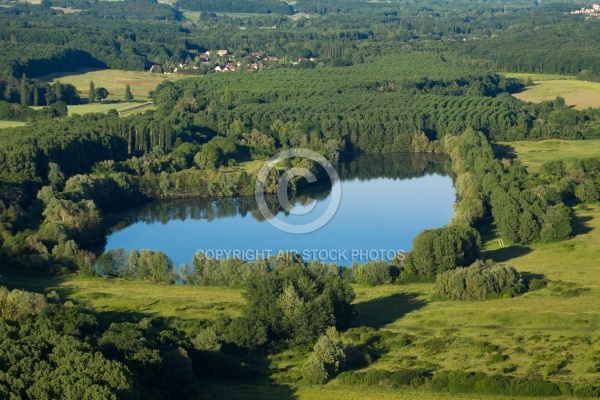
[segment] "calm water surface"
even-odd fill
[[[341,204],[332,220],[318,231],[301,235],[282,232],[264,220],[257,207],[254,197],[207,199],[192,199],[156,202],[110,218],[115,222],[107,238],[106,250],[118,248],[161,250],[171,257],[177,265],[190,262],[198,250],[214,255],[235,251],[250,260],[256,256],[274,255],[283,250],[293,250],[299,252],[305,260],[317,258],[323,261],[334,261],[341,265],[350,265],[354,261],[363,263],[371,259],[380,259],[394,251],[410,250],[414,237],[425,229],[445,226],[453,216],[452,206],[455,200],[453,182],[449,174],[449,159],[422,155],[365,155],[340,163],[337,169],[342,190]],[[313,209],[304,216],[292,215],[271,207],[277,218],[296,224],[318,218],[330,204],[331,187],[319,187],[297,193],[290,196],[295,212]],[[266,199],[276,204],[276,196]]]

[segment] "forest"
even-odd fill
[[[173,9],[167,5],[145,0],[130,0],[109,5],[103,2],[76,0],[47,0],[39,6],[8,2],[9,7],[0,7],[0,75],[19,77],[24,73],[31,77],[38,77],[49,73],[84,67],[104,67],[133,70],[147,70],[154,64],[166,69],[183,61],[192,61],[205,50],[227,49],[231,52],[264,52],[287,62],[277,62],[276,67],[288,66],[299,58],[316,57],[320,62],[342,66],[360,62],[366,56],[388,54],[407,48],[428,49],[466,56],[503,70],[511,71],[577,74],[584,69],[597,74],[598,59],[594,52],[586,51],[593,47],[596,24],[577,15],[568,15],[579,5],[548,2],[513,1],[508,4],[459,2],[450,7],[433,1],[420,4],[405,3],[319,2],[302,1],[295,4],[295,11],[319,17],[291,18],[290,8],[279,2],[257,4],[249,0],[230,3],[178,2]],[[182,10],[202,11],[198,20],[183,18]],[[246,13],[248,17],[222,15],[218,16],[213,12]],[[71,7],[82,12],[64,14],[59,7]]]
[[[572,240],[594,231],[580,215],[593,211],[600,200],[600,158],[549,160],[535,170],[496,149],[511,142],[556,139],[596,142],[600,137],[600,109],[574,109],[561,98],[528,104],[512,96],[535,84],[532,79],[506,77],[505,72],[566,74],[594,82],[600,74],[596,45],[600,20],[569,13],[582,5],[557,1],[420,2],[298,1],[291,5],[281,2],[180,0],[171,5],[151,0],[102,1],[45,0],[38,5],[3,0],[0,9],[0,120],[27,122],[24,126],[0,130],[0,398],[129,398],[211,398],[222,384],[278,389],[342,388],[427,394],[527,397],[600,397],[600,360],[594,328],[597,316],[583,311],[563,324],[586,328],[569,339],[564,331],[549,350],[551,339],[535,330],[522,335],[515,320],[494,318],[474,330],[495,329],[490,337],[474,336],[440,319],[446,304],[470,317],[465,307],[507,309],[517,318],[530,303],[545,309],[547,298],[564,300],[569,307],[595,302],[593,287],[578,287],[573,279],[535,273],[536,264],[523,269],[520,257],[547,247],[560,254],[579,250]],[[299,146],[324,154],[347,180],[386,176],[396,179],[437,173],[451,176],[456,193],[453,217],[446,226],[424,230],[415,237],[410,251],[389,259],[345,266],[303,259],[296,253],[256,260],[199,258],[180,266],[160,250],[120,248],[104,251],[107,234],[128,224],[194,217],[221,218],[251,209],[259,165],[279,151]],[[173,71],[185,65],[195,76],[173,82],[166,80],[148,94],[152,109],[139,114],[120,116],[117,111],[70,116],[69,106],[93,101],[73,85],[44,79],[45,74],[91,68]],[[93,306],[115,300],[109,292],[74,290],[77,284],[144,290],[142,305]],[[218,293],[206,304],[171,307],[166,315],[151,311],[173,300],[159,293],[174,287],[186,293]],[[215,61],[201,61],[202,53],[226,48],[221,64],[240,59],[257,64],[257,69],[214,74]],[[283,171],[274,168],[267,180],[268,201],[277,208],[277,182]],[[135,220],[112,222],[111,216],[135,206],[142,207]],[[175,209],[160,201],[197,197],[196,207]],[[313,162],[292,159],[285,167],[303,167],[318,176],[324,172]],[[413,153],[409,166],[391,163],[383,153]],[[491,236],[505,239],[509,246],[490,250]],[[443,358],[452,345],[467,352]],[[305,188],[306,181],[292,180],[292,190]],[[525,369],[516,365],[528,356],[534,361]],[[365,154],[357,164],[346,160],[354,154]],[[234,307],[222,299],[240,296]],[[394,326],[407,317],[411,325]],[[181,317],[192,309],[193,318]]]

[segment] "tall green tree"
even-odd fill
[[[29,104],[29,88],[27,84],[27,78],[25,72],[22,76],[20,88],[20,101],[22,106],[28,106]]]
[[[64,186],[65,181],[65,177],[59,165],[50,161],[49,166],[48,180],[50,184],[54,189],[59,190]]]
[[[33,106],[39,106],[39,89],[36,87],[34,87],[33,90]]]
[[[131,102],[134,98],[133,94],[131,92],[130,86],[128,83],[126,86],[125,95],[125,99],[127,102]]]
[[[55,101],[61,101],[62,99],[62,84],[59,82],[61,81],[57,81],[54,86],[54,91]]]
[[[89,103],[93,103],[95,101],[96,97],[96,91],[95,86],[93,81],[90,81],[89,90]]]

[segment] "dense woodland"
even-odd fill
[[[574,234],[570,204],[600,201],[600,160],[549,162],[532,174],[516,161],[497,158],[492,149],[493,142],[558,138],[576,140],[600,138],[600,109],[572,110],[562,98],[531,105],[510,96],[531,83],[502,76],[501,71],[564,73],[594,81],[600,73],[598,56],[593,50],[600,21],[568,13],[581,4],[554,2],[378,2],[300,0],[291,7],[282,2],[220,2],[180,0],[173,6],[145,0],[110,3],[79,0],[44,0],[41,5],[4,2],[0,8],[0,119],[27,121],[27,126],[0,130],[0,272],[13,275],[58,276],[77,274],[103,279],[138,280],[153,284],[230,287],[244,290],[246,304],[236,318],[224,314],[216,320],[183,321],[114,314],[108,324],[96,313],[57,296],[0,288],[0,397],[45,398],[198,398],[204,388],[196,382],[221,379],[268,381],[263,359],[291,348],[306,353],[301,375],[286,383],[323,384],[336,377],[344,385],[376,386],[380,383],[445,392],[522,396],[600,396],[598,382],[565,382],[536,375],[485,374],[441,369],[437,367],[356,371],[370,364],[381,348],[415,340],[364,327],[351,327],[355,316],[353,287],[430,282],[433,301],[479,301],[518,296],[545,286],[545,280],[522,276],[512,265],[483,258],[480,229],[492,225],[510,243],[560,242]],[[453,175],[456,191],[455,215],[448,226],[419,233],[406,257],[343,268],[302,260],[297,254],[257,261],[196,259],[190,265],[176,266],[165,253],[143,249],[102,251],[110,224],[105,215],[154,200],[202,197],[195,209],[176,210],[162,203],[149,204],[137,217],[148,221],[199,215],[217,218],[251,207],[256,172],[238,167],[248,161],[268,159],[280,149],[306,147],[326,155],[346,179],[364,179],[394,170],[394,178],[440,172]],[[156,108],[143,114],[120,118],[116,112],[67,116],[68,106],[82,100],[74,86],[38,80],[48,73],[87,67],[144,70],[195,61],[201,52],[226,48],[234,57],[262,53],[259,71],[210,75],[160,84],[150,95]],[[418,154],[409,165],[391,165],[380,153],[434,153],[440,164]],[[214,198],[237,197],[213,216]],[[358,164],[346,161],[350,153],[371,153]],[[278,170],[272,172],[266,190],[275,193]],[[290,165],[320,170],[305,160],[293,160]],[[62,6],[81,11],[66,14]]]
[[[577,74],[584,69],[597,74],[598,56],[592,51],[597,24],[580,16],[567,14],[581,5],[572,3],[515,1],[508,3],[457,3],[450,7],[434,1],[415,4],[400,1],[388,3],[298,1],[294,6],[295,10],[315,17],[290,18],[290,7],[281,2],[259,3],[247,0],[239,2],[177,2],[175,8],[148,0],[130,0],[113,4],[80,0],[46,0],[40,6],[9,2],[10,7],[0,8],[0,75],[19,77],[24,73],[31,77],[37,77],[53,72],[85,67],[107,67],[119,69],[146,70],[153,65],[160,65],[165,69],[184,60],[192,60],[205,50],[227,49],[232,53],[265,52],[282,60],[273,66],[290,66],[290,62],[305,57],[316,57],[320,63],[340,65],[359,63],[365,56],[392,53],[404,48],[433,49],[479,60],[504,70]],[[181,10],[203,11],[198,20],[184,19]],[[212,12],[256,13],[256,17],[218,16]],[[59,7],[70,7],[81,12],[63,14]]]

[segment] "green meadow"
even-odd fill
[[[600,107],[600,83],[577,80],[572,76],[544,74],[506,73],[507,77],[521,78],[525,79],[530,78],[534,81],[534,85],[515,95],[518,98],[523,101],[537,103],[548,100],[554,100],[558,95],[565,99],[567,105],[575,107],[577,109],[585,109],[591,107]]]
[[[552,139],[551,140],[535,141],[523,141],[504,143],[499,143],[493,146],[495,153],[499,157],[513,158],[521,162],[527,167],[530,172],[537,172],[539,168],[543,163],[554,160],[581,159],[595,157],[600,157],[600,140],[586,140],[576,141]]]
[[[13,127],[24,126],[25,124],[24,122],[14,121],[6,121],[0,120],[0,129]]]
[[[77,70],[64,73],[56,73],[47,75],[41,78],[42,80],[50,83],[59,80],[63,83],[68,83],[74,85],[80,93],[81,97],[86,98],[88,97],[90,81],[93,81],[96,88],[103,87],[107,89],[110,94],[108,99],[124,99],[126,85],[129,84],[135,100],[147,100],[149,92],[155,89],[157,85],[166,80],[177,80],[183,76],[177,75],[173,75],[153,73],[146,71],[130,71],[107,69],[97,69],[83,68]]]

